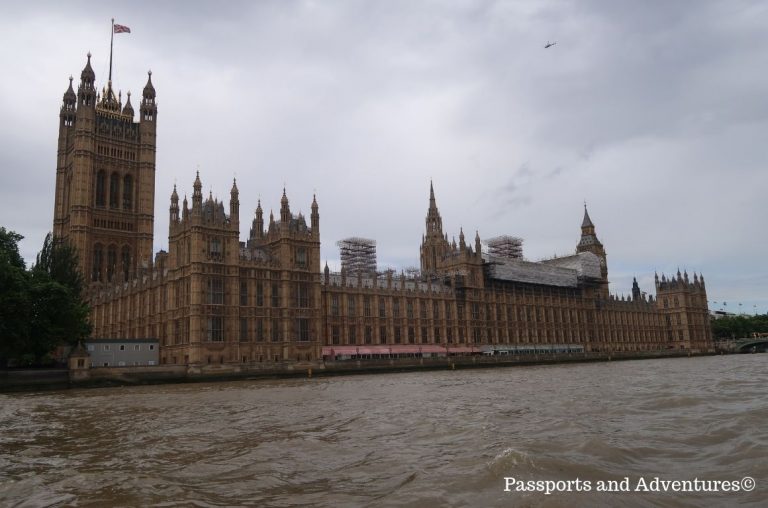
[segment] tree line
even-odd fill
[[[749,316],[745,315],[727,316],[712,320],[711,324],[713,335],[715,339],[735,339],[751,337],[753,333],[768,333],[768,314]]]
[[[18,243],[24,236],[0,226],[0,367],[11,365],[27,366],[53,364],[52,354],[59,345],[74,345],[90,335],[89,309],[84,297],[84,282],[78,266],[78,258],[76,250],[66,242],[58,241],[48,234],[33,266],[28,269],[19,251]]]

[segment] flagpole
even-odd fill
[[[110,55],[109,76],[109,81],[111,85],[112,69],[112,57],[113,49],[114,27],[114,18],[112,18],[111,21],[111,30],[110,51]]]

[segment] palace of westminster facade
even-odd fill
[[[420,254],[421,273],[413,277],[391,273],[331,273],[320,265],[320,208],[313,198],[310,217],[292,213],[284,190],[278,219],[271,215],[265,222],[260,201],[246,241],[240,242],[239,190],[233,181],[228,207],[211,197],[204,198],[199,173],[193,183],[191,205],[185,197],[181,205],[175,186],[170,198],[168,250],[152,254],[157,107],[150,73],[139,104],[138,122],[128,93],[125,105],[109,84],[98,95],[89,55],[76,93],[70,80],[60,113],[54,222],[54,237],[69,241],[79,251],[81,268],[88,282],[94,338],[158,338],[161,364],[183,364],[317,361],[337,350],[352,349],[376,355],[394,351],[444,350],[449,355],[490,347],[503,348],[540,344],[579,346],[583,351],[709,350],[712,346],[704,278],[695,274],[656,277],[656,298],[645,296],[635,281],[631,298],[609,295],[606,254],[585,207],[580,239],[574,255],[535,262],[484,254],[479,235],[468,245],[462,232],[457,243],[447,241],[432,186]]]

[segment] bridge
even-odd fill
[[[725,352],[736,353],[747,353],[768,352],[768,337],[752,338],[744,338],[725,341],[718,341],[716,344],[718,349]]]

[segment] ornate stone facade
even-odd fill
[[[95,85],[95,76],[88,53],[88,61],[82,72],[77,94],[73,90],[71,77],[60,112],[53,233],[56,238],[66,238],[80,253],[82,269],[87,280],[105,283],[130,280],[139,266],[146,266],[152,255],[154,204],[156,127],[157,111],[151,73],[143,92],[139,113],[139,121],[135,122],[129,93],[124,106],[120,95],[116,96],[109,81],[99,97]]]
[[[260,201],[246,242],[240,242],[239,190],[233,181],[228,208],[211,196],[204,200],[199,173],[193,183],[191,207],[185,196],[181,205],[175,186],[170,198],[169,248],[151,259],[156,107],[154,89],[149,79],[143,93],[139,122],[134,122],[129,99],[124,107],[108,85],[99,99],[96,95],[90,61],[83,71],[77,97],[69,84],[61,112],[54,229],[56,237],[70,239],[80,252],[83,270],[91,281],[92,319],[96,338],[156,338],[160,342],[160,363],[196,365],[213,363],[308,362],[343,353],[361,358],[385,355],[458,354],[547,350],[590,351],[652,351],[672,349],[703,351],[712,349],[704,278],[696,274],[656,278],[656,299],[641,292],[635,280],[631,298],[609,295],[607,257],[586,208],[575,255],[532,263],[518,257],[500,258],[484,254],[479,233],[471,247],[460,230],[458,244],[445,235],[432,184],[420,254],[421,273],[416,277],[390,272],[349,276],[320,268],[319,207],[313,198],[310,219],[291,213],[285,189],[280,201],[280,217],[265,224]]]

